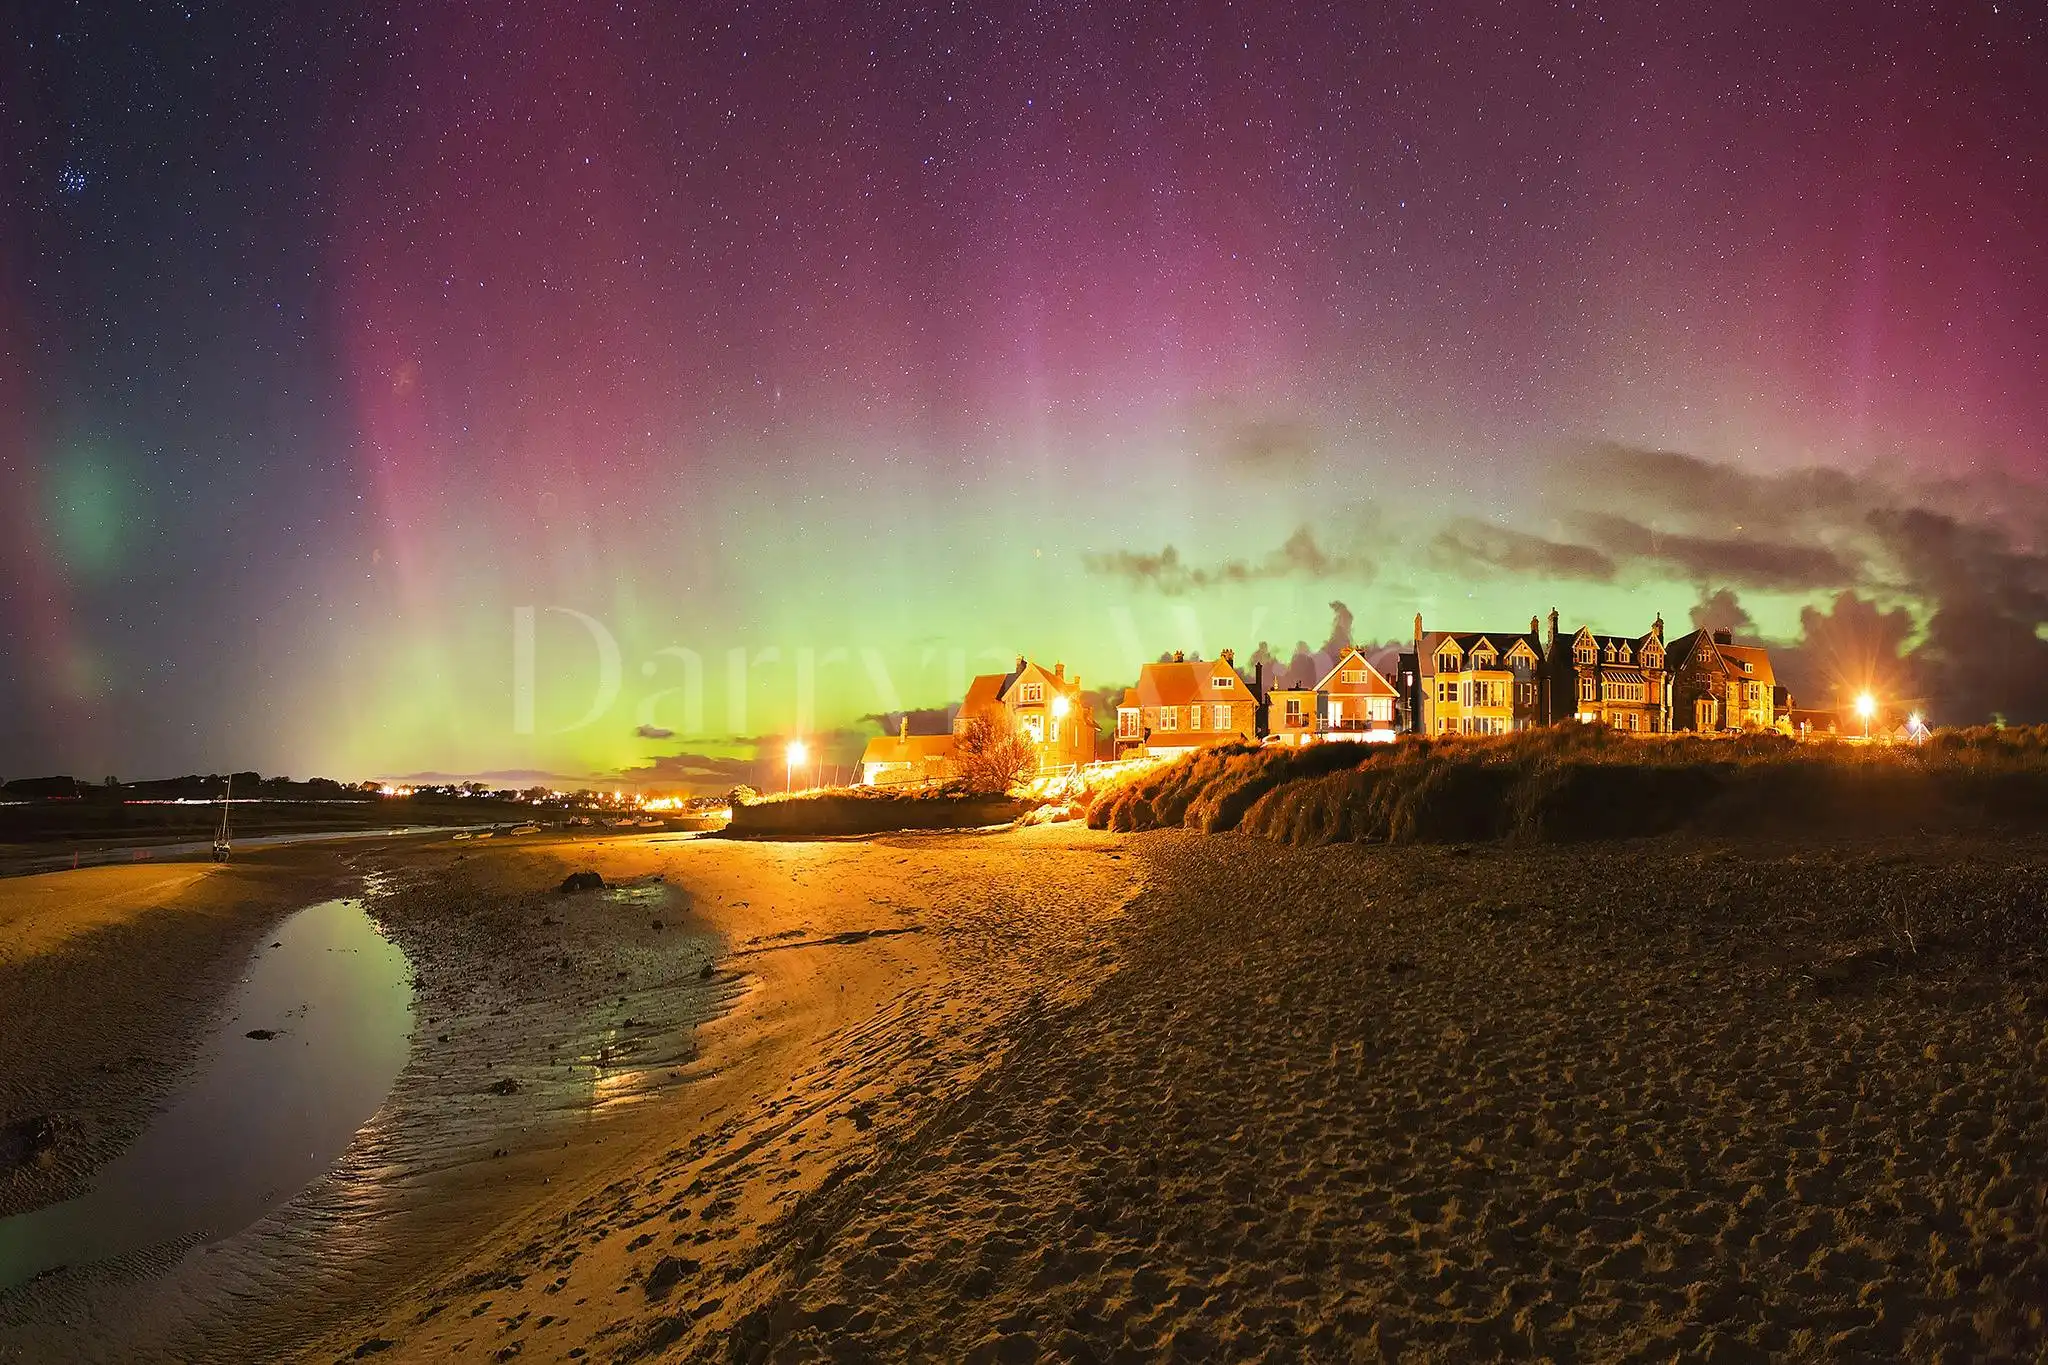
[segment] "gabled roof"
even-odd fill
[[[1766,650],[1762,647],[1715,643],[1715,648],[1725,662],[1730,676],[1775,686],[1774,673]]]
[[[1598,662],[1609,662],[1607,655],[1611,647],[1618,657],[1621,650],[1627,648],[1629,665],[1638,663],[1644,650],[1653,646],[1663,651],[1668,662],[1676,653],[1672,646],[1664,643],[1655,629],[1638,636],[1625,636],[1594,633],[1587,626],[1581,626],[1570,638],[1573,652],[1582,640],[1589,640],[1595,647]]]
[[[1220,660],[1211,661],[1157,662],[1143,665],[1137,685],[1126,689],[1122,703],[1123,707],[1181,706],[1195,703],[1254,700],[1251,691],[1231,665]],[[1215,679],[1226,679],[1223,686],[1217,687]]]
[[[1766,649],[1762,646],[1738,645],[1717,640],[1710,631],[1698,630],[1678,638],[1668,649],[1669,657],[1682,663],[1693,653],[1703,648],[1710,651],[1709,666],[1717,669],[1731,679],[1760,682],[1776,687],[1775,675]]]
[[[1499,659],[1505,660],[1518,644],[1526,646],[1533,662],[1541,662],[1541,651],[1533,635],[1522,631],[1492,632],[1455,632],[1429,631],[1417,643],[1418,676],[1433,676],[1436,672],[1435,659],[1447,643],[1453,645],[1462,657],[1477,651],[1482,645],[1489,646]]]
[[[955,751],[955,737],[949,733],[944,735],[876,736],[867,741],[861,760],[862,764],[920,764],[929,759],[949,759]]]
[[[971,681],[961,707],[962,716],[1005,703],[1013,687],[1027,676],[1046,685],[1050,695],[1064,693],[1077,702],[1081,700],[1078,678],[1058,676],[1043,666],[1020,658],[1016,667],[1004,674],[978,675]]]
[[[1330,670],[1315,686],[1316,690],[1347,696],[1374,697],[1393,697],[1397,692],[1383,675],[1371,664],[1356,646],[1347,647]],[[1366,674],[1362,680],[1354,682],[1342,682],[1343,672],[1361,670]]]
[[[977,675],[970,683],[961,708],[963,715],[1000,704],[1010,686],[1020,674],[1021,668],[1002,674]]]

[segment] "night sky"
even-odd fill
[[[1407,637],[1417,610],[1432,628],[1516,629],[1550,608],[1609,632],[1724,623],[1773,642],[1802,702],[1871,683],[1950,722],[2048,719],[2048,175],[2048,17],[2028,4],[1145,5],[387,5],[381,7],[31,4],[0,38],[0,775],[515,773],[715,781],[766,737],[801,731],[841,754],[880,714],[956,701],[963,678],[1024,652],[1110,686],[1165,649],[1297,652]]]

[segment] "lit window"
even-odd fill
[[[1023,684],[1020,690],[1020,702],[1025,704],[1041,702],[1043,698],[1043,685],[1039,683]]]
[[[1140,719],[1138,710],[1134,708],[1123,708],[1118,711],[1118,732],[1120,737],[1133,738],[1138,736],[1140,728]]]
[[[1159,722],[1157,728],[1162,731],[1177,731],[1179,727],[1178,707],[1161,707],[1159,711]]]
[[[1234,728],[1232,716],[1233,709],[1231,705],[1226,703],[1219,703],[1214,707],[1215,723],[1215,730],[1226,731]]]
[[[1359,684],[1364,682],[1364,674],[1362,670],[1352,669],[1341,671],[1340,680],[1346,684]]]
[[[1302,701],[1299,697],[1287,697],[1285,701],[1285,724],[1287,728],[1303,728],[1305,723]]]

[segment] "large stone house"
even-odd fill
[[[1730,630],[1720,629],[1695,631],[1672,642],[1670,649],[1673,695],[1672,718],[1676,728],[1704,732],[1765,730],[1776,728],[1781,712],[1778,687],[1767,651],[1759,646],[1735,645]]]
[[[1093,711],[1081,689],[1079,675],[1068,675],[1063,664],[1057,663],[1049,670],[1019,655],[1009,673],[981,675],[973,679],[953,723],[954,740],[964,737],[974,717],[985,715],[1029,737],[1037,753],[1036,771],[1050,772],[1090,763],[1096,760],[1097,730]]]
[[[1553,722],[1572,718],[1586,724],[1603,724],[1628,733],[1669,733],[1672,727],[1668,664],[1661,615],[1656,618],[1650,631],[1641,636],[1600,635],[1583,626],[1569,636],[1559,634],[1558,612],[1550,612],[1546,659]]]
[[[1397,690],[1355,645],[1342,650],[1332,667],[1313,686],[1302,683],[1273,689],[1266,698],[1268,737],[1296,746],[1323,740],[1388,741],[1397,734]]]
[[[1509,734],[1539,726],[1548,718],[1544,673],[1537,619],[1532,616],[1528,632],[1484,632],[1425,631],[1422,615],[1415,615],[1413,652],[1400,656],[1401,695],[1407,728],[1414,733],[1435,736],[1479,736]]]
[[[1225,649],[1215,662],[1190,661],[1178,652],[1171,660],[1145,664],[1135,685],[1127,689],[1118,710],[1116,748],[1117,756],[1172,756],[1224,743],[1257,741],[1258,697],[1235,668],[1233,652]]]

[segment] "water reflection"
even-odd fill
[[[250,1224],[323,1174],[380,1106],[407,1058],[413,1011],[406,959],[352,899],[318,904],[292,915],[254,956],[247,976],[230,1000],[228,1017],[203,1052],[196,1071],[133,1147],[100,1171],[88,1195],[0,1222],[0,1290],[60,1266],[79,1266],[150,1248],[195,1244],[228,1235]]]

